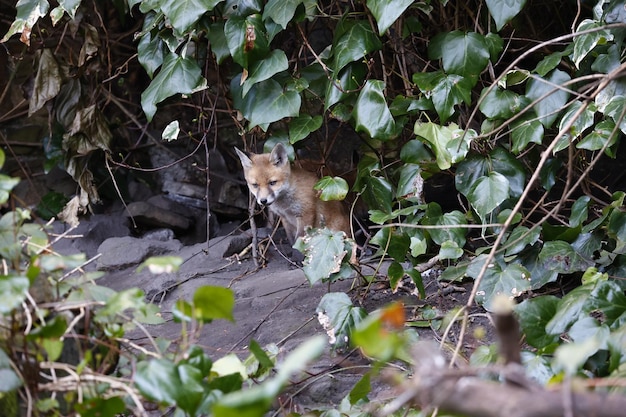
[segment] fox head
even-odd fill
[[[244,171],[244,175],[250,191],[261,205],[271,205],[284,189],[288,188],[289,178],[291,173],[291,169],[286,148],[282,143],[277,143],[271,153],[257,154],[251,154],[249,158],[245,153],[236,148],[235,149],[241,161]]]

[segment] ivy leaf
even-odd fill
[[[203,376],[199,370],[189,365],[182,365],[178,366],[170,360],[162,359],[156,359],[152,360],[139,362],[134,376],[134,380],[137,387],[142,394],[151,399],[171,405],[176,405],[189,414],[194,415],[196,410],[199,405],[204,393],[201,381]]]
[[[304,254],[303,271],[308,281],[312,285],[321,280],[326,280],[332,277],[341,276],[346,271],[342,269],[342,263],[345,256],[348,253],[344,239],[345,233],[334,231],[326,228],[310,230],[305,236],[298,239],[294,247]]]
[[[352,62],[339,71],[337,76],[327,82],[325,106],[325,110],[327,110],[332,106],[350,96],[354,96],[354,91],[358,90],[362,85],[367,73],[367,67],[363,63],[357,62]]]
[[[541,233],[541,227],[534,227],[532,230],[524,226],[518,226],[511,232],[506,241],[505,249],[505,256],[509,256],[517,254],[523,250],[528,246],[533,244],[538,241]]]
[[[539,260],[546,265],[548,269],[556,272],[566,274],[586,270],[588,267],[593,266],[593,262],[585,258],[575,251],[572,245],[564,241],[557,240],[545,242],[543,247],[539,255]]]
[[[323,122],[323,118],[320,114],[313,117],[307,114],[305,114],[293,119],[289,124],[289,143],[294,144],[301,140],[305,139],[310,133],[316,131],[321,127]]]
[[[349,189],[347,181],[340,177],[335,177],[325,176],[316,183],[314,187],[315,190],[322,190],[319,198],[323,201],[343,200],[346,196]]]
[[[245,96],[253,85],[261,81],[267,80],[277,73],[284,71],[288,69],[288,60],[283,50],[275,49],[264,59],[256,62],[249,68],[249,75],[243,84],[242,95]]]
[[[524,150],[525,150],[529,143],[534,143],[541,144],[544,136],[544,130],[543,125],[539,121],[529,117],[528,117],[517,120],[513,123],[511,132],[512,148],[511,150],[514,154],[518,154]]]
[[[269,38],[264,24],[259,14],[252,14],[242,18],[238,17],[232,17],[227,20],[224,26],[224,33],[229,50],[233,60],[244,68],[249,68],[250,64],[265,57],[269,51]]]
[[[204,13],[213,10],[214,7],[223,0],[176,0],[174,1],[164,1],[159,3],[162,11],[169,19],[172,26],[178,33],[182,34],[187,32],[191,26],[195,24]]]
[[[510,298],[516,297],[520,295],[525,291],[530,289],[530,274],[521,264],[510,264],[503,269],[499,262],[496,262],[488,267],[480,283],[476,296],[476,301],[484,306],[485,310],[492,311],[494,298],[498,295],[504,295]],[[470,263],[467,269],[467,275],[476,279],[488,255],[480,255]]]
[[[474,135],[473,131],[464,132],[456,127],[458,125],[443,126],[430,122],[425,123],[417,121],[415,125],[414,132],[416,136],[427,143],[436,157],[437,166],[442,170],[450,168],[452,164],[458,162],[464,158],[468,151],[471,140]],[[464,142],[459,143],[460,139]]]
[[[479,108],[484,115],[492,119],[508,119],[517,113],[529,104],[528,98],[524,96],[521,96],[509,90],[501,90],[498,88],[494,88],[484,96]],[[484,88],[483,94],[488,89]]]
[[[348,295],[342,292],[336,292],[324,295],[316,309],[316,313],[318,314],[318,318],[326,331],[329,335],[330,343],[337,348],[347,346],[349,342],[349,337],[351,333],[355,328],[367,315],[364,309],[354,306]]]
[[[622,132],[626,134],[626,119],[625,115],[626,103],[626,96],[619,95],[611,97],[602,110],[605,115],[610,117],[617,125],[619,122],[619,127]]]
[[[534,78],[528,81],[526,95],[531,101],[541,100],[534,105],[534,108],[539,117],[542,124],[546,127],[550,127],[554,122],[558,116],[560,111],[566,104],[569,96],[568,92],[554,86],[562,86],[571,80],[570,76],[562,70],[554,70],[545,79],[538,79]]]
[[[5,36],[0,41],[0,43],[6,42],[11,36],[17,33],[21,33],[20,41],[25,44],[30,46],[30,37],[32,29],[37,22],[41,17],[45,17],[49,9],[49,4],[47,0],[19,0],[16,4],[16,17]]]
[[[374,176],[366,178],[367,185],[364,191],[363,196],[369,207],[380,210],[386,213],[391,213],[392,209],[393,191],[393,187],[386,179]]]
[[[384,35],[387,30],[404,12],[413,2],[413,0],[393,0],[389,1],[371,0],[367,0],[366,4],[377,22],[379,35]]]
[[[209,30],[207,34],[210,44],[211,50],[214,54],[216,58],[217,64],[222,64],[226,58],[231,57],[230,52],[224,31],[225,23],[222,21],[211,24],[209,27]]]
[[[490,53],[489,48],[484,36],[475,32],[462,32],[457,30],[447,33],[442,36],[435,38],[429,48],[429,56],[437,58],[441,57],[444,70],[449,74],[456,74],[466,78],[477,80],[479,74],[483,71],[490,59]]]
[[[137,46],[138,60],[150,78],[152,78],[157,69],[163,64],[165,47],[164,43],[160,37],[151,38],[150,31],[142,36]]]
[[[334,61],[333,70],[337,73],[351,62],[359,60],[372,52],[382,48],[382,44],[377,34],[372,31],[368,22],[362,21],[354,23],[341,23],[344,25],[348,25],[340,35],[338,39],[334,42],[332,50],[334,57]]]
[[[287,28],[287,26],[294,16],[297,8],[305,0],[269,0],[264,8],[263,16],[263,20],[272,19],[277,24],[281,26],[283,30]]]
[[[485,0],[490,13],[495,21],[497,30],[500,31],[502,27],[517,15],[523,8],[527,0]]]
[[[591,108],[596,106],[587,106],[582,113],[578,114],[567,132],[563,135],[562,139],[558,142],[553,151],[554,154],[568,147],[570,142],[582,135],[584,131],[585,131],[594,124],[594,119],[595,111]],[[581,101],[574,101],[567,109],[567,110],[561,119],[558,128],[561,130],[572,121],[573,118],[583,105]]]
[[[0,313],[6,315],[21,304],[25,298],[31,283],[27,277],[19,276],[0,276]],[[0,238],[0,245],[4,246],[4,239]],[[4,252],[4,248],[1,249],[0,252]],[[2,233],[6,233],[9,231],[2,231]]]
[[[538,349],[543,349],[558,342],[559,335],[550,334],[546,332],[546,324],[553,318],[556,313],[560,299],[550,295],[545,295],[525,300],[514,308],[519,320],[520,326],[526,338],[526,341],[532,346]]]
[[[595,125],[593,130],[590,134],[586,136],[576,144],[576,149],[584,149],[593,151],[602,149],[606,144],[606,152],[610,152],[610,147],[617,143],[620,136],[615,129],[615,123],[609,119],[601,121]]]
[[[301,96],[296,91],[284,89],[275,79],[269,79],[254,85],[247,94],[241,101],[235,103],[240,105],[239,109],[245,118],[249,120],[251,128],[252,127],[271,123],[286,117],[295,117],[299,114],[301,102]],[[237,82],[236,78],[231,82],[231,86]]]
[[[384,82],[379,80],[368,80],[366,84],[359,94],[355,106],[353,114],[355,121],[357,131],[361,132],[365,132],[372,138],[382,140],[387,140],[393,138],[396,133],[396,126],[395,121],[387,105],[383,91],[385,87]]]
[[[157,75],[146,89],[141,96],[141,102],[148,121],[151,121],[156,111],[156,105],[166,99],[176,94],[191,94],[202,89],[206,88],[206,81],[201,74],[201,70],[195,60],[181,57],[174,53],[170,53],[165,59],[161,69]]]
[[[598,45],[603,45],[613,40],[613,34],[608,30],[604,29],[585,34],[580,35],[574,38],[573,45],[573,50],[571,57],[577,67],[580,68],[580,62]],[[602,28],[603,24],[599,22],[590,19],[586,19],[581,22],[575,32],[581,32],[593,29]]]
[[[509,197],[509,183],[508,179],[498,172],[493,171],[487,176],[480,177],[467,195],[468,199],[478,214],[483,219]]]
[[[454,106],[462,102],[469,103],[471,100],[472,81],[459,75],[446,75],[440,71],[434,73],[417,73],[413,75],[413,81],[417,84],[421,91],[430,97],[442,123],[449,119],[454,112]]]

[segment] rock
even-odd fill
[[[135,202],[128,204],[128,216],[133,218],[136,223],[150,227],[163,228],[168,228],[179,231],[186,231],[191,227],[192,223],[191,219],[178,213],[174,210],[152,204],[148,202]],[[172,202],[172,206],[176,203]]]
[[[130,237],[116,237],[105,240],[99,247],[97,252],[103,255],[97,261],[97,268],[101,270],[112,270],[125,268],[138,265],[150,256],[156,256],[168,253],[177,252],[182,248],[181,242],[177,240],[164,241],[148,239],[141,239]]]

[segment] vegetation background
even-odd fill
[[[320,184],[323,198],[341,199],[349,189],[342,176],[349,167],[357,170],[353,190],[366,205],[374,233],[365,232],[377,255],[392,259],[386,278],[393,289],[406,277],[422,292],[420,265],[432,260],[444,264],[443,280],[473,279],[475,284],[467,306],[479,302],[488,312],[497,309],[499,294],[523,301],[514,308],[528,349],[523,358],[528,374],[543,384],[564,382],[567,388],[579,376],[587,389],[623,391],[626,368],[626,232],[624,148],[626,89],[624,78],[625,2],[615,0],[509,1],[428,1],[200,0],[92,1],[2,0],[2,33],[0,117],[4,155],[27,143],[40,143],[47,170],[60,164],[76,180],[80,191],[65,207],[69,219],[100,199],[98,184],[110,180],[111,166],[116,168],[115,184],[146,162],[141,149],[158,141],[150,131],[162,131],[162,139],[187,143],[190,150],[218,149],[230,156],[233,144],[255,149],[281,141],[315,157],[320,167],[335,169]],[[91,342],[116,351],[128,320],[154,320],[154,310],[138,293],[76,293],[76,286],[90,281],[85,276],[71,286],[60,285],[65,269],[82,261],[52,262],[45,252],[47,237],[25,209],[10,207],[1,218],[3,271],[1,281],[4,346],[0,356],[0,371],[9,376],[0,383],[7,402],[19,397],[29,414],[53,414],[67,406],[44,394],[60,387],[39,384],[32,375],[57,369],[91,376],[74,382],[90,388],[67,400],[70,408],[85,415],[115,415],[129,410],[141,414],[143,397],[168,406],[179,414],[262,415],[293,372],[322,349],[319,340],[304,346],[271,378],[251,389],[241,389],[274,365],[261,348],[251,355],[260,367],[245,378],[211,375],[211,358],[196,348],[150,360],[147,354],[128,357],[131,373],[110,378],[94,370],[89,356],[76,368],[57,364],[67,327],[76,324],[58,313],[64,304],[44,308],[31,299],[28,290],[38,279],[50,283],[65,300],[97,301],[95,327],[88,332]],[[407,361],[405,332],[386,333],[385,318],[401,314],[394,308],[366,319],[350,306],[333,317],[338,333],[350,334],[360,347],[385,362],[397,356]],[[308,255],[304,271],[311,283],[338,279],[353,273],[344,236],[322,231],[300,245]],[[201,323],[228,316],[228,302],[219,312],[207,311],[199,304],[181,302],[179,320]],[[344,403],[341,413],[358,415],[367,399],[367,380]],[[4,173],[0,180],[0,196],[4,204],[18,180]],[[196,299],[231,299],[215,288],[205,288]],[[477,363],[495,360],[494,350],[480,351]],[[181,381],[169,391],[154,382],[162,379]],[[356,155],[340,153],[357,138]],[[454,319],[468,320],[467,308],[461,308]],[[310,256],[309,247],[316,246],[319,257]],[[346,256],[339,269],[334,262]],[[380,277],[362,276],[368,282]]]

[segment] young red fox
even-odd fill
[[[249,157],[240,150],[235,148],[244,169],[244,175],[251,193],[256,197],[258,204],[266,206],[280,217],[290,242],[293,244],[297,238],[303,236],[306,226],[319,227],[327,227],[333,230],[346,232],[350,237],[350,222],[340,201],[323,201],[318,198],[318,194],[313,188],[318,179],[315,174],[290,165],[286,149],[283,144],[277,142],[271,153],[259,154],[253,154]]]

